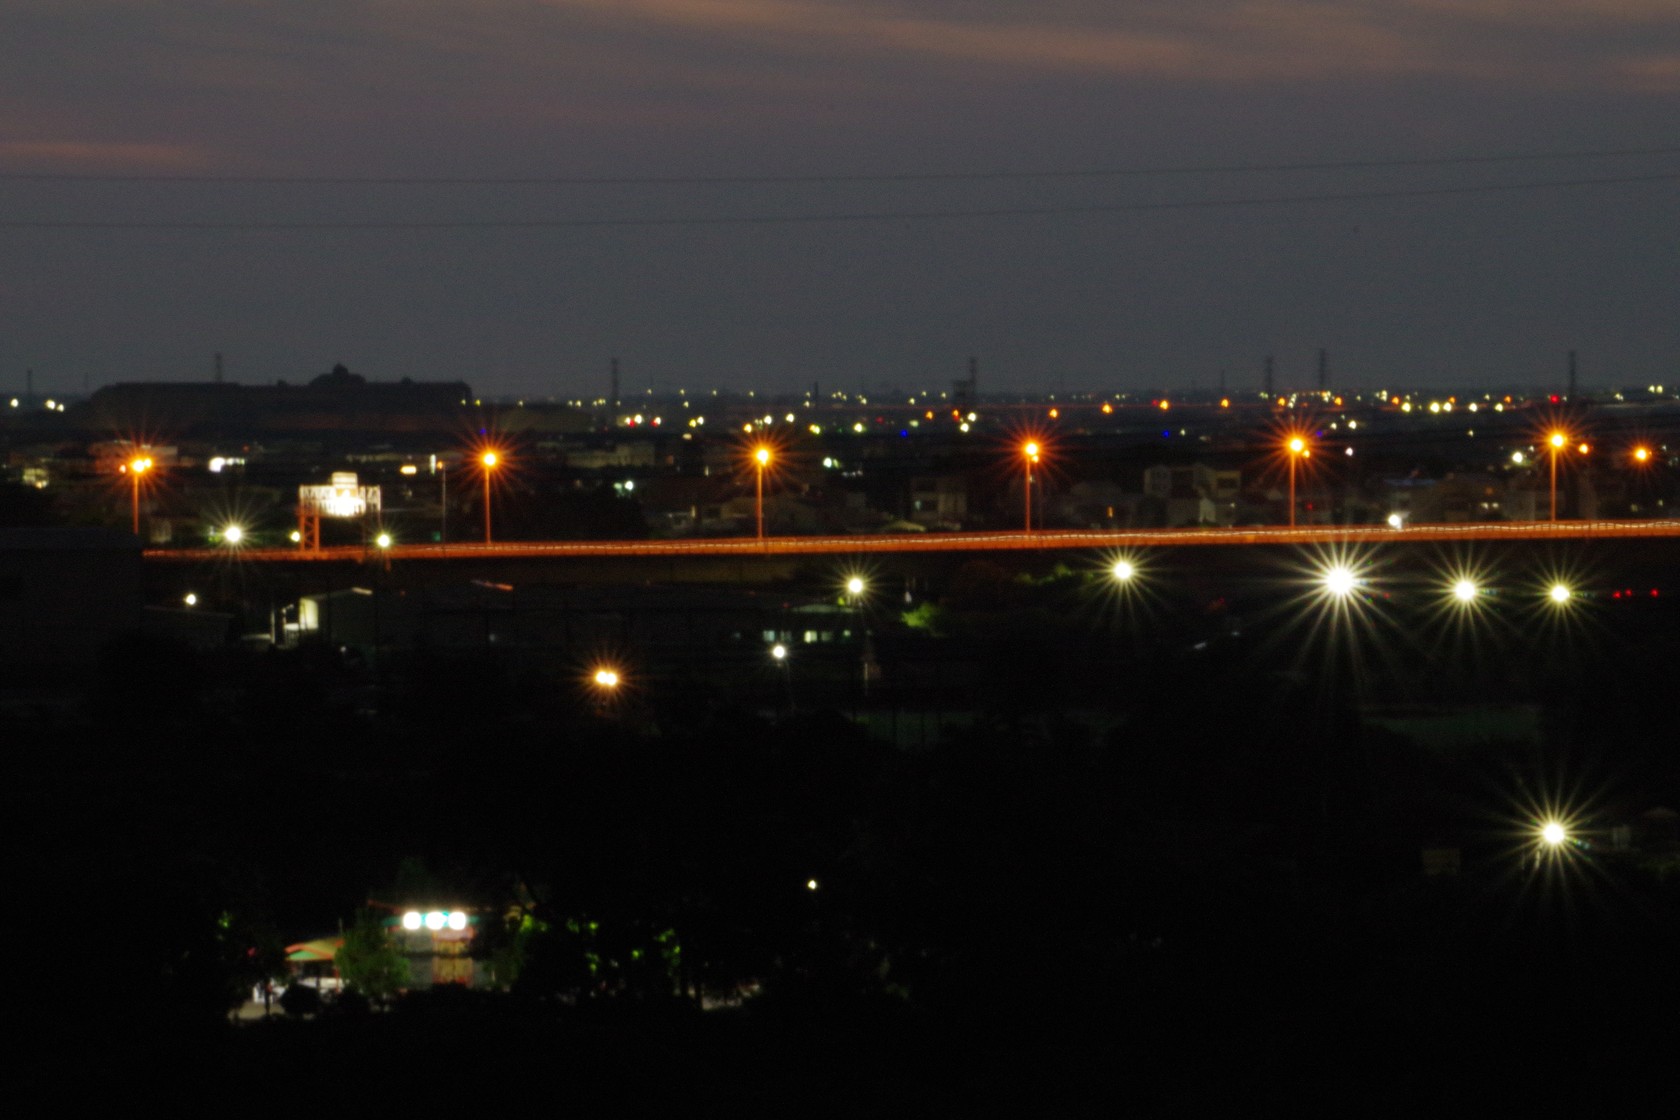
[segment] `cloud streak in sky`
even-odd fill
[[[1619,91],[1645,97],[1680,91],[1680,10],[1666,0],[1555,0],[1539,5],[1498,0],[1182,0],[1115,5],[1097,0],[369,0],[357,4],[301,0],[11,0],[0,60],[0,156],[34,166],[153,165],[163,152],[214,151],[236,169],[302,158],[311,145],[347,150],[360,135],[365,159],[409,137],[431,134],[437,150],[523,129],[583,128],[622,148],[643,128],[659,138],[682,122],[706,132],[802,117],[856,130],[911,102],[976,103],[1025,81],[1120,82],[1186,90],[1285,90],[1337,82],[1352,92],[1405,80],[1440,79],[1503,92]]]
[[[1444,3],[1439,0],[1250,0],[1234,3],[1140,4],[1118,12],[1110,5],[1063,3],[945,5],[923,2],[871,3],[852,0],[545,0],[552,9],[588,14],[596,20],[670,33],[749,40],[765,48],[813,55],[848,54],[935,59],[1219,83],[1444,73],[1462,77],[1522,78],[1542,86],[1617,79],[1627,58],[1656,35],[1672,39],[1680,27],[1680,13],[1672,5],[1645,0],[1606,3],[1575,0],[1539,5],[1484,0]],[[1587,67],[1560,72],[1544,64],[1559,53],[1588,61]]]

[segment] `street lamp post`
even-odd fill
[[[486,451],[481,456],[484,490],[484,512],[485,542],[488,546],[492,542],[491,479],[492,473],[499,460],[496,451]]]
[[[854,634],[860,645],[860,674],[862,695],[867,699],[871,660],[871,646],[867,629],[862,620],[862,603],[867,590],[867,583],[861,575],[852,575],[845,581],[846,603],[851,609]],[[857,712],[854,704],[854,718]]]
[[[756,485],[755,507],[756,513],[756,535],[758,540],[763,540],[765,535],[763,499],[764,473],[771,459],[771,453],[769,447],[761,445],[755,451],[753,457],[755,463]]]
[[[1032,507],[1033,468],[1039,462],[1040,446],[1036,441],[1028,441],[1023,448],[1025,463],[1024,507],[1025,515],[1025,532],[1030,534],[1033,528]]]
[[[791,714],[795,707],[791,677],[791,668],[789,660],[789,650],[785,644],[779,641],[771,646],[769,653],[783,679],[789,713]]]
[[[1555,818],[1550,818],[1539,823],[1535,836],[1535,844],[1533,852],[1533,866],[1537,871],[1548,861],[1558,861],[1566,856],[1570,847],[1575,843],[1567,824]]]
[[[1561,432],[1553,432],[1548,441],[1551,450],[1550,459],[1550,521],[1557,521],[1557,482],[1558,458],[1566,442],[1566,436]]]
[[[127,464],[132,484],[131,491],[132,531],[137,538],[140,534],[140,494],[141,476],[153,466],[153,461],[148,457],[136,457]]]
[[[1306,442],[1301,436],[1295,436],[1288,441],[1287,448],[1289,456],[1289,483],[1288,502],[1289,506],[1288,523],[1291,528],[1296,527],[1296,476],[1298,459],[1306,453]]]
[[[608,663],[597,666],[588,679],[595,712],[601,715],[606,715],[611,707],[618,701],[624,680],[618,668]]]

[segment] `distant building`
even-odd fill
[[[1098,529],[1136,526],[1141,495],[1138,491],[1127,491],[1120,483],[1104,480],[1088,480],[1075,483],[1064,493],[1053,498],[1054,516],[1058,523]]]
[[[372,382],[339,366],[304,385],[247,386],[220,382],[129,382],[102,387],[81,408],[84,426],[116,432],[168,432],[172,437],[223,432],[254,434],[342,431],[349,432],[459,432],[463,417],[475,401],[466,382]]]
[[[622,440],[589,446],[567,447],[564,451],[567,466],[583,470],[650,468],[657,463],[657,448],[653,440],[639,439],[635,440]]]
[[[1507,487],[1503,480],[1488,473],[1448,474],[1440,479],[1412,478],[1384,480],[1383,493],[1388,512],[1400,514],[1405,521],[1422,524],[1460,523],[1496,521],[1509,519]],[[1517,504],[1523,512],[1527,512],[1530,502],[1520,498]]]
[[[961,528],[968,517],[969,488],[967,476],[959,473],[912,476],[910,487],[910,520],[924,526],[950,528]]]
[[[1166,512],[1165,524],[1169,527],[1188,525],[1210,525],[1229,526],[1235,523],[1241,484],[1241,471],[1220,469],[1199,463],[1188,465],[1157,465],[1145,469],[1143,481],[1144,495],[1164,504]]]

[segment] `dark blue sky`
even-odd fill
[[[1669,0],[1259,0],[1255,3],[944,0],[9,0],[0,55],[0,385],[71,389],[117,380],[206,378],[219,350],[234,381],[299,380],[341,361],[373,378],[468,379],[482,394],[591,395],[604,391],[608,358],[620,358],[626,389],[941,387],[979,356],[983,387],[1100,388],[1258,385],[1262,356],[1276,354],[1279,384],[1312,384],[1320,346],[1339,386],[1478,386],[1560,380],[1571,348],[1587,385],[1680,381],[1680,9]],[[1569,157],[1501,162],[1451,161],[1544,153]],[[1168,171],[1172,174],[1056,175],[1071,171]]]

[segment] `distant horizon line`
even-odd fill
[[[959,398],[992,405],[1030,401],[1101,401],[1154,404],[1162,400],[1216,402],[1222,399],[1256,401],[1340,397],[1361,400],[1380,394],[1384,397],[1497,397],[1583,399],[1608,393],[1645,395],[1652,400],[1674,399],[1680,392],[1680,383],[1672,392],[1662,384],[1577,383],[1575,394],[1560,391],[1561,383],[1505,383],[1467,387],[1430,383],[1327,386],[1323,388],[1284,385],[1268,392],[1263,386],[1164,386],[1055,388],[1011,387],[977,390]],[[744,389],[717,387],[696,390],[646,387],[622,391],[616,400],[620,405],[649,400],[722,400],[827,403],[873,403],[898,406],[954,399],[952,390],[883,385],[863,390],[835,390],[814,395],[811,389]],[[0,390],[12,409],[52,401],[67,405],[86,401],[104,390],[135,386],[182,388],[287,389],[332,388],[310,384],[321,374],[294,383],[284,378],[253,383],[235,380],[150,378],[107,382],[92,388],[72,389],[18,386],[12,391]],[[604,394],[585,397],[555,393],[473,392],[471,404],[521,407],[530,404],[552,404],[576,407],[606,407],[609,403]],[[415,378],[365,379],[359,383],[373,388],[471,386],[465,378],[431,381]]]

